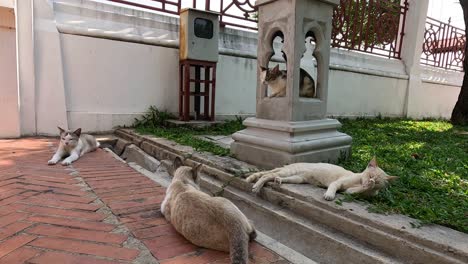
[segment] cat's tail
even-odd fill
[[[248,246],[250,238],[248,233],[240,226],[231,228],[229,233],[230,253],[231,264],[248,264]]]
[[[254,227],[251,221],[249,221],[245,215],[233,204],[231,204],[235,207],[225,211],[227,213],[223,219],[224,224],[228,233],[229,244],[229,248],[231,263],[236,264],[247,264],[249,256],[248,252],[249,246],[249,242],[253,240],[257,235]]]
[[[250,242],[254,241],[257,236],[257,233],[255,229],[254,229],[250,232],[249,236],[249,240]]]

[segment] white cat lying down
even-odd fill
[[[324,199],[329,200],[333,200],[337,191],[344,191],[347,193],[357,193],[371,196],[375,195],[388,184],[388,182],[398,178],[397,176],[389,176],[381,169],[378,167],[375,157],[369,163],[367,168],[361,173],[354,173],[336,165],[325,163],[297,163],[288,165],[268,171],[257,172],[249,176],[246,180],[248,182],[256,182],[253,187],[252,191],[256,193],[260,191],[264,184],[269,181],[274,181],[279,184],[284,183],[308,183],[323,187],[329,187],[324,195]]]
[[[82,134],[81,132],[81,128],[79,128],[74,131],[65,130],[59,127],[60,135],[60,143],[58,148],[56,152],[53,156],[48,162],[49,165],[54,165],[63,158],[66,158],[62,161],[62,165],[69,165],[73,162],[77,160],[86,153],[94,151],[101,145],[92,135]]]

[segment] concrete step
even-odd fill
[[[255,240],[260,244],[281,256],[287,260],[292,263],[299,264],[318,264],[315,260],[311,259],[291,248],[263,233],[257,229],[257,237]],[[167,170],[168,166],[172,166],[172,162],[167,160],[163,160],[160,162],[166,166],[159,166],[156,171],[152,172],[139,165],[138,160],[135,162],[127,162],[130,166],[142,174],[146,176],[154,181],[164,187],[168,187],[170,183],[172,178]],[[115,157],[123,162],[125,162],[118,157],[115,153],[112,153]]]
[[[366,206],[355,202],[338,205],[333,202],[325,201],[322,197],[324,189],[304,184],[285,184],[281,185],[267,184],[257,196],[251,193],[252,185],[241,178],[246,167],[238,162],[225,157],[212,157],[205,153],[198,153],[167,140],[141,136],[127,131],[120,131],[126,141],[121,144],[122,146],[133,143],[141,146],[144,151],[159,160],[172,159],[176,156],[187,156],[186,162],[191,165],[201,162],[205,164],[202,175],[202,186],[208,193],[222,195],[237,204],[256,225],[259,230],[309,258],[320,263],[451,263],[468,263],[467,235],[448,228],[435,225],[412,228],[410,224],[417,220],[399,215],[386,215],[367,213]],[[170,166],[171,162],[165,161],[161,164]]]
[[[312,220],[299,215],[288,209],[273,204],[233,187],[226,187],[223,192],[223,196],[229,199],[239,207],[255,225],[258,230],[309,258],[320,263],[356,263],[363,264],[367,263],[371,264],[380,263],[403,263],[381,252],[369,245],[361,242]],[[217,193],[224,183],[206,175],[201,177],[200,186],[209,193]]]
[[[466,235],[447,228],[433,227],[436,231],[448,231],[453,241],[447,241],[443,242],[447,235],[441,232],[438,243],[427,240],[427,235],[422,232],[421,236],[409,236],[404,232],[411,227],[400,231],[395,227],[408,225],[409,221],[403,224],[400,216],[374,215],[374,218],[368,218],[370,213],[364,212],[365,206],[355,203],[348,203],[342,206],[322,199],[324,189],[304,184],[287,184],[281,185],[269,183],[256,195],[251,193],[252,184],[239,179],[233,179],[228,175],[217,173],[215,178],[224,183],[229,182],[229,188],[240,191],[246,195],[241,198],[247,201],[247,197],[253,197],[277,207],[298,219],[304,219],[316,226],[322,226],[327,228],[329,233],[341,234],[344,238],[351,238],[351,241],[377,251],[384,256],[393,256],[391,263],[398,260],[408,263],[451,263],[467,263],[462,260],[452,257],[451,254],[456,253],[464,254],[451,245],[459,241],[459,248],[466,244]],[[214,176],[215,171],[206,167],[205,171]],[[387,223],[393,219],[396,225],[390,228]],[[272,208],[271,211],[277,211],[277,208]],[[429,238],[434,239],[434,234]]]
[[[99,135],[94,135],[96,139],[100,144],[100,147],[103,148],[113,148],[113,146],[115,146],[118,140],[119,139],[112,134],[97,134]]]
[[[212,195],[218,193],[222,190],[222,196],[232,201],[246,214],[248,218],[254,222],[256,228],[263,233],[303,256],[310,261],[322,263],[402,263],[397,260],[387,255],[380,252],[371,246],[360,242],[348,236],[329,228],[322,224],[312,221],[285,208],[263,200],[237,188],[231,187],[224,187],[225,184],[221,181],[202,173],[200,180],[200,187],[206,192]],[[155,176],[147,176],[159,182],[167,183],[167,176],[162,177],[160,173]],[[171,161],[164,160],[159,162],[169,169],[172,165]]]

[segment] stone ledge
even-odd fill
[[[177,156],[183,157],[198,163],[202,163],[217,170],[236,175],[244,175],[251,172],[258,171],[258,169],[254,166],[230,157],[224,157],[212,155],[208,153],[198,152],[190,147],[180,145],[174,142],[163,138],[155,137],[151,135],[140,135],[131,129],[119,129],[114,133],[118,136],[134,144],[142,149],[147,153],[160,160],[168,159],[172,160]]]
[[[324,189],[309,185],[295,185],[291,184],[277,185],[269,182],[266,187],[262,189],[258,197],[271,203],[288,209],[311,220],[316,221],[329,227],[373,246],[394,257],[418,262],[422,260],[435,261],[431,263],[468,263],[468,235],[442,226],[430,225],[415,228],[411,227],[417,220],[401,215],[390,215],[376,214],[368,212],[365,204],[353,202],[340,205],[322,199]],[[257,171],[256,167],[229,157],[220,157],[205,153],[196,152],[190,147],[180,145],[166,139],[145,135],[140,135],[130,129],[120,129],[116,131],[116,136],[135,142],[139,142],[143,150],[157,159],[172,159],[178,156],[186,157],[186,163],[191,164],[202,163],[206,165],[203,172],[228,186],[250,192],[252,185],[241,179],[253,171]]]

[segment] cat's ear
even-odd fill
[[[193,172],[193,180],[196,182],[202,169],[203,165],[204,164],[200,163],[198,165],[194,167]]]
[[[390,182],[391,182],[399,178],[398,176],[386,176],[386,180]]]
[[[375,155],[370,162],[369,161],[368,167],[377,168],[378,166],[377,161]]]
[[[277,64],[272,70],[273,73],[275,73],[279,72],[279,64]]]
[[[184,165],[183,162],[183,161],[180,157],[176,157],[173,162],[173,170],[174,172],[180,167]]]
[[[269,69],[262,66],[260,66],[261,71],[264,72],[262,71],[266,71]]]
[[[58,126],[57,129],[58,127],[60,133],[61,135],[64,131],[65,133],[65,130]]]
[[[77,129],[72,133],[78,136],[79,138],[81,134],[81,128],[79,128]]]

